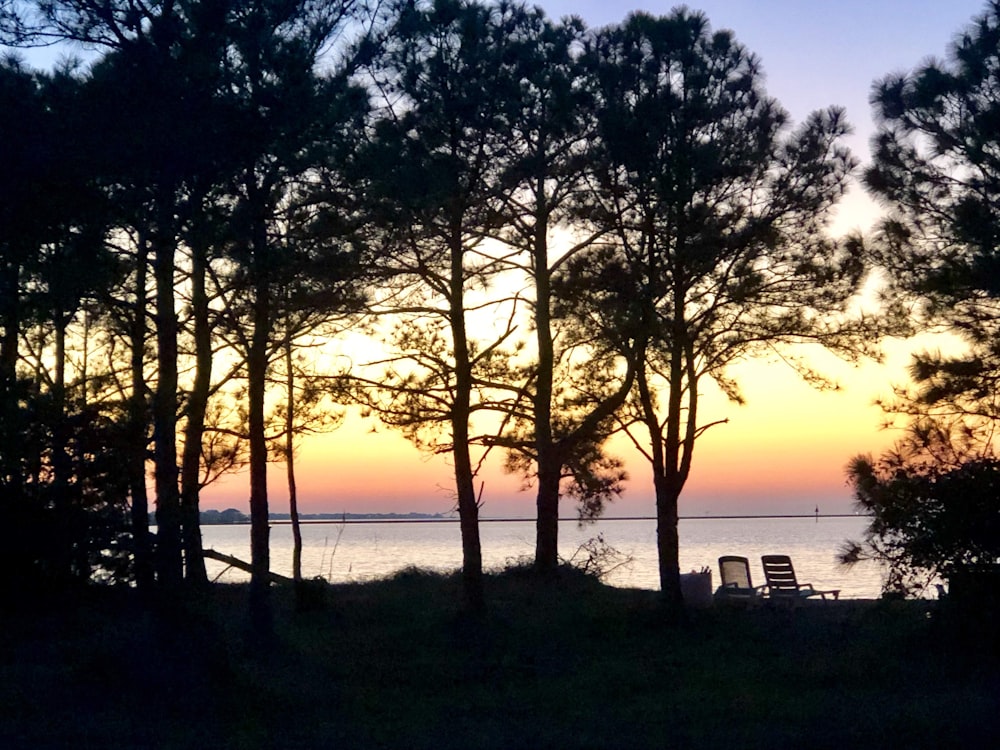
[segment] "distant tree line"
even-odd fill
[[[865,275],[865,247],[858,237],[832,241],[823,226],[857,164],[840,141],[850,129],[837,107],[812,114],[797,128],[764,89],[760,62],[727,31],[713,31],[704,15],[681,8],[659,18],[636,12],[614,27],[592,30],[515,2],[310,0],[157,0],[141,5],[115,0],[50,0],[0,4],[0,41],[9,45],[73,44],[92,56],[86,65],[67,62],[48,72],[30,70],[12,54],[0,62],[0,514],[6,521],[0,573],[9,583],[86,581],[98,577],[168,588],[207,582],[201,547],[199,493],[222,473],[248,467],[252,553],[251,616],[262,631],[268,629],[268,461],[284,461],[295,522],[295,439],[337,421],[338,405],[357,404],[428,451],[450,454],[462,537],[464,597],[470,609],[483,608],[479,467],[496,451],[536,494],[536,568],[541,575],[557,570],[559,501],[572,498],[582,519],[595,518],[623,486],[621,462],[603,449],[609,435],[624,430],[649,461],[655,490],[661,586],[666,603],[679,606],[678,500],[691,471],[696,441],[711,425],[698,411],[705,382],[714,381],[735,403],[743,400],[729,366],[798,343],[819,344],[850,360],[873,353],[878,333],[903,319],[859,315],[855,302]],[[366,362],[353,342],[372,339],[385,353]],[[785,357],[810,381],[824,382],[806,363]]]
[[[200,512],[200,523],[203,525],[230,524],[244,524],[249,521],[249,517],[238,509],[230,508],[223,511],[211,510],[205,510]],[[151,522],[155,521],[155,517],[152,517]]]

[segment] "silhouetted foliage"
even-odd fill
[[[893,302],[896,317],[913,312],[916,326],[947,330],[960,336],[968,350],[951,356],[928,351],[915,355],[911,369],[914,388],[898,390],[896,402],[885,405],[893,411],[918,417],[929,414],[962,414],[974,419],[996,420],[1000,415],[996,398],[1000,360],[1000,144],[1000,3],[992,0],[982,14],[957,36],[945,59],[932,59],[908,73],[893,73],[874,85],[871,98],[879,128],[872,142],[873,162],[864,174],[867,189],[884,204],[888,212],[870,249],[875,263],[885,269],[886,297]]]
[[[98,301],[104,288],[115,281],[117,269],[104,243],[109,207],[100,187],[99,157],[92,150],[96,135],[85,119],[83,78],[70,68],[44,74],[29,71],[11,58],[0,63],[0,161],[6,165],[0,178],[0,418],[0,514],[5,520],[3,587],[81,583],[95,577],[127,580],[129,556],[121,540],[127,500],[114,459],[123,446],[115,406],[97,399],[101,379],[86,351],[71,345],[79,337],[87,338],[91,323],[100,317]]]
[[[677,499],[689,474],[695,439],[707,428],[696,411],[702,378],[712,378],[737,402],[741,396],[726,367],[785,342],[818,341],[851,358],[858,348],[839,315],[862,274],[853,247],[823,240],[823,216],[843,189],[852,161],[837,141],[848,130],[838,109],[817,113],[792,133],[778,104],[764,96],[758,62],[726,32],[713,33],[702,15],[681,9],[662,19],[638,14],[616,27],[589,34],[575,19],[556,24],[519,3],[442,0],[375,4],[371,32],[347,54],[361,0],[151,0],[42,0],[0,5],[0,38],[19,43],[74,42],[96,53],[90,68],[46,79],[5,62],[0,75],[0,153],[0,307],[4,497],[24,498],[29,478],[42,476],[51,486],[27,514],[57,506],[97,514],[98,483],[105,481],[109,516],[131,501],[134,560],[141,585],[152,581],[145,475],[152,462],[156,496],[156,575],[161,585],[202,579],[198,494],[207,477],[240,463],[248,445],[254,613],[266,629],[268,548],[267,461],[281,432],[291,481],[297,413],[289,397],[277,431],[266,407],[276,384],[307,401],[316,384],[300,387],[291,347],[335,317],[358,310],[358,278],[369,281],[375,332],[392,349],[360,398],[424,449],[452,454],[462,530],[466,601],[477,609],[483,602],[476,463],[497,447],[509,450],[509,466],[537,485],[537,568],[556,566],[560,494],[576,498],[581,519],[595,518],[622,487],[622,465],[601,448],[614,429],[628,429],[653,464],[660,527],[662,588],[677,600]],[[127,457],[120,478],[100,472],[104,440]],[[96,340],[108,352],[107,367],[95,374],[89,347]],[[13,443],[34,429],[41,450]],[[225,350],[226,373],[214,372]],[[75,421],[88,417],[93,436]]]
[[[66,586],[96,582],[123,583],[132,579],[132,558],[128,519],[128,485],[120,469],[120,455],[127,441],[116,415],[102,406],[60,402],[54,394],[25,389],[20,400],[18,442],[22,458],[18,485],[4,482],[2,559],[0,567],[0,588],[33,594],[36,587],[44,591],[57,591]],[[65,451],[67,482],[60,481],[55,471],[55,449]],[[11,453],[5,449],[7,461]]]
[[[596,345],[592,332],[561,315],[559,275],[566,265],[601,238],[603,231],[588,219],[593,203],[588,199],[597,162],[594,85],[579,57],[587,33],[579,19],[551,22],[539,8],[518,11],[516,30],[511,33],[516,63],[510,74],[520,82],[511,101],[511,125],[502,167],[504,224],[494,235],[514,252],[506,259],[527,284],[521,303],[534,337],[522,344],[532,356],[514,359],[496,382],[507,381],[511,395],[504,406],[506,426],[497,443],[507,449],[506,470],[522,475],[525,488],[534,488],[537,512],[535,562],[538,572],[552,573],[558,563],[558,524],[561,494],[575,500],[581,523],[600,517],[606,504],[622,493],[625,476],[621,461],[601,450],[614,424],[610,416],[623,403],[631,387],[631,369],[618,349]]]
[[[737,384],[726,374],[730,365],[747,357],[772,354],[778,345],[817,341],[853,360],[866,346],[844,314],[864,272],[853,243],[838,244],[826,238],[823,221],[845,189],[854,161],[839,140],[849,129],[839,108],[814,113],[799,127],[789,133],[787,114],[764,92],[760,63],[728,31],[712,32],[704,15],[680,8],[665,18],[636,13],[593,37],[585,54],[598,84],[597,114],[603,159],[592,212],[607,226],[606,244],[570,266],[565,281],[580,292],[565,299],[586,301],[587,309],[576,313],[582,324],[636,361],[634,398],[620,420],[651,463],[656,494],[661,587],[667,600],[680,604],[677,528],[678,500],[691,469],[696,440],[708,427],[698,409],[704,380],[711,378],[734,403],[743,401]],[[799,367],[804,376],[819,380],[806,366]]]
[[[491,407],[491,385],[504,370],[504,344],[513,332],[513,301],[505,294],[490,296],[492,282],[510,265],[484,243],[486,236],[503,225],[503,169],[508,163],[512,122],[517,110],[519,43],[526,17],[522,8],[508,3],[489,5],[463,0],[438,0],[425,6],[406,2],[395,4],[380,58],[370,72],[380,96],[379,113],[367,158],[367,182],[374,220],[384,228],[385,251],[376,262],[385,284],[375,300],[376,311],[394,314],[400,321],[387,337],[398,355],[390,354],[386,368],[364,398],[385,422],[399,427],[420,446],[453,456],[463,549],[463,577],[467,602],[474,610],[483,607],[481,555],[473,446],[484,441],[473,429],[473,415]]]
[[[59,77],[62,119],[52,118],[30,93],[39,78],[5,63],[3,83],[13,105],[3,111],[3,146],[11,149],[9,177],[20,181],[18,202],[6,193],[0,221],[4,283],[13,285],[2,304],[5,438],[26,429],[24,407],[6,411],[21,367],[18,343],[28,341],[35,363],[49,362],[40,322],[49,319],[60,337],[84,298],[112,356],[99,376],[89,369],[84,387],[117,399],[116,424],[128,426],[130,439],[118,447],[127,459],[134,519],[134,550],[140,569],[148,526],[145,490],[148,439],[152,432],[156,483],[158,579],[173,584],[182,574],[201,579],[198,492],[205,481],[239,462],[238,442],[219,440],[228,429],[218,390],[242,365],[229,363],[227,373],[212,381],[212,360],[221,346],[233,347],[251,362],[248,415],[255,438],[262,434],[266,368],[277,347],[357,303],[351,282],[357,271],[356,250],[342,238],[351,223],[338,219],[329,177],[365,108],[365,95],[329,64],[320,76],[317,61],[350,18],[355,2],[230,3],[225,0],[95,4],[82,0],[16,4],[18,29],[5,3],[0,35],[14,42],[79,41],[98,53],[77,94]],[[52,167],[80,169],[103,191],[55,190]],[[268,456],[267,444],[253,440],[255,529],[266,529],[266,502],[260,503],[260,467]],[[75,485],[63,449],[53,450],[56,485]],[[114,281],[93,251],[114,245]],[[93,195],[114,207],[110,212],[72,208]],[[179,493],[178,425],[184,425],[183,493]],[[57,397],[64,378],[57,369],[51,380]],[[18,464],[4,476],[19,477],[29,472]],[[44,202],[35,198],[37,185],[44,187]],[[239,325],[221,334],[224,320]],[[17,235],[15,221],[32,235]],[[4,464],[18,462],[5,451]]]
[[[246,425],[249,448],[251,538],[251,617],[259,633],[269,633],[269,542],[267,476],[268,447],[265,403],[268,369],[284,341],[274,342],[280,322],[299,313],[329,315],[332,308],[350,303],[349,282],[354,266],[349,247],[326,237],[309,237],[304,231],[312,219],[300,196],[311,175],[328,166],[329,145],[325,142],[343,134],[345,124],[357,120],[352,108],[363,110],[363,99],[353,93],[342,77],[318,75],[318,57],[335,34],[352,19],[353,0],[326,3],[298,0],[291,2],[262,2],[246,7],[234,7],[226,25],[226,56],[218,61],[227,87],[219,93],[234,114],[226,124],[228,136],[240,144],[225,187],[230,204],[228,257],[233,261],[235,295],[230,300],[233,325],[231,334],[246,367]]]
[[[847,565],[863,560],[872,560],[885,567],[883,594],[909,596],[921,594],[930,584],[960,569],[993,564],[1000,561],[1000,460],[982,443],[982,437],[962,426],[920,423],[911,428],[905,440],[876,460],[869,456],[856,456],[847,470],[859,511],[872,516],[863,540],[846,542],[839,559]]]

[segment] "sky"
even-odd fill
[[[729,419],[702,436],[695,453],[693,471],[680,503],[682,516],[774,513],[851,512],[853,507],[844,469],[856,454],[882,452],[900,433],[880,428],[886,419],[873,400],[890,394],[892,385],[905,383],[908,354],[919,347],[915,342],[890,342],[884,364],[867,363],[855,369],[827,355],[819,357],[823,372],[841,384],[837,392],[816,392],[781,362],[752,362],[733,370],[748,403],[737,407],[709,390],[701,406],[706,420]],[[714,29],[727,28],[762,61],[767,89],[799,124],[812,111],[832,105],[844,106],[855,131],[846,142],[863,164],[868,162],[868,142],[874,130],[868,98],[872,82],[890,73],[909,70],[932,56],[943,57],[952,38],[986,7],[983,1],[973,0],[692,0],[687,7],[703,11]],[[453,507],[451,467],[446,457],[423,456],[396,432],[351,414],[337,432],[306,439],[298,463],[299,502],[302,512],[449,512]],[[539,3],[551,17],[578,15],[592,28],[621,21],[632,9],[666,15],[677,3],[668,2],[619,3],[607,0],[545,0]],[[483,517],[532,517],[534,494],[520,491],[518,478],[504,475],[496,462],[482,476]],[[648,465],[625,440],[615,441],[612,452],[624,459],[630,476],[625,494],[607,510],[613,516],[654,515],[652,480]],[[830,230],[834,235],[871,228],[881,209],[855,186],[837,208]],[[205,490],[202,503],[205,508],[247,507],[247,476],[239,474]],[[283,465],[270,466],[270,501],[273,512],[288,510]],[[575,510],[567,504],[562,515],[572,516]]]
[[[905,383],[909,353],[928,343],[889,342],[884,363],[852,367],[828,355],[818,355],[822,371],[840,384],[836,392],[817,392],[781,362],[750,362],[732,371],[744,390],[746,406],[733,405],[709,388],[701,407],[706,420],[729,419],[699,439],[691,477],[681,497],[680,513],[687,516],[782,513],[842,513],[854,511],[844,469],[854,455],[882,453],[900,436],[898,430],[884,430],[885,416],[873,401],[891,393],[892,385]],[[812,111],[832,105],[844,106],[855,131],[846,143],[863,164],[869,161],[868,144],[874,129],[868,98],[873,82],[890,73],[909,70],[932,56],[943,57],[952,38],[985,8],[980,0],[841,0],[835,3],[792,0],[702,0],[688,3],[689,8],[704,11],[714,29],[727,28],[762,61],[767,89],[799,124]],[[299,502],[303,512],[448,512],[453,509],[451,466],[446,457],[422,455],[393,430],[350,416],[337,432],[307,439],[299,459]],[[629,476],[624,495],[606,510],[609,516],[655,515],[651,472],[647,463],[626,440],[616,440],[611,451],[625,460]],[[578,15],[592,28],[621,21],[632,9],[665,15],[676,5],[670,2],[616,3],[605,0],[549,0],[539,3],[551,17]],[[482,474],[483,517],[532,517],[534,493],[520,490],[520,479],[503,474],[498,461]],[[856,186],[838,207],[829,230],[835,235],[870,229],[882,210]],[[244,507],[247,494],[245,477],[237,476],[205,492],[205,507]],[[279,513],[288,506],[282,465],[271,466],[270,507]],[[566,502],[562,515],[571,517],[576,511]]]

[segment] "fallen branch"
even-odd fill
[[[203,549],[203,555],[204,557],[228,564],[228,565],[252,574],[252,569],[251,564],[229,555],[210,549]],[[275,583],[293,583],[292,579],[270,571],[268,573],[269,581]]]

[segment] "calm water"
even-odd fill
[[[754,584],[764,583],[759,561],[761,555],[774,553],[791,555],[800,582],[811,582],[818,588],[840,588],[843,597],[876,598],[880,590],[880,571],[876,566],[861,564],[848,569],[838,565],[834,558],[844,539],[859,539],[867,521],[862,518],[808,518],[691,519],[680,521],[681,572],[711,568],[714,586],[718,586],[718,557],[729,553],[749,557]],[[377,523],[353,522],[303,525],[303,576],[322,576],[333,582],[362,581],[383,577],[409,565],[444,572],[461,566],[460,532],[457,522]],[[615,586],[658,589],[654,520],[605,520],[580,529],[574,521],[560,523],[560,552],[568,560],[584,542],[601,534],[607,544],[633,559],[631,563],[612,572],[605,580]],[[514,559],[531,556],[534,550],[534,522],[503,521],[480,524],[485,567],[498,568]],[[205,546],[249,561],[249,526],[208,525],[202,528]],[[292,538],[290,525],[273,525],[271,532],[271,568],[275,572],[291,576]],[[245,581],[247,574],[209,559],[209,575],[224,581]]]

